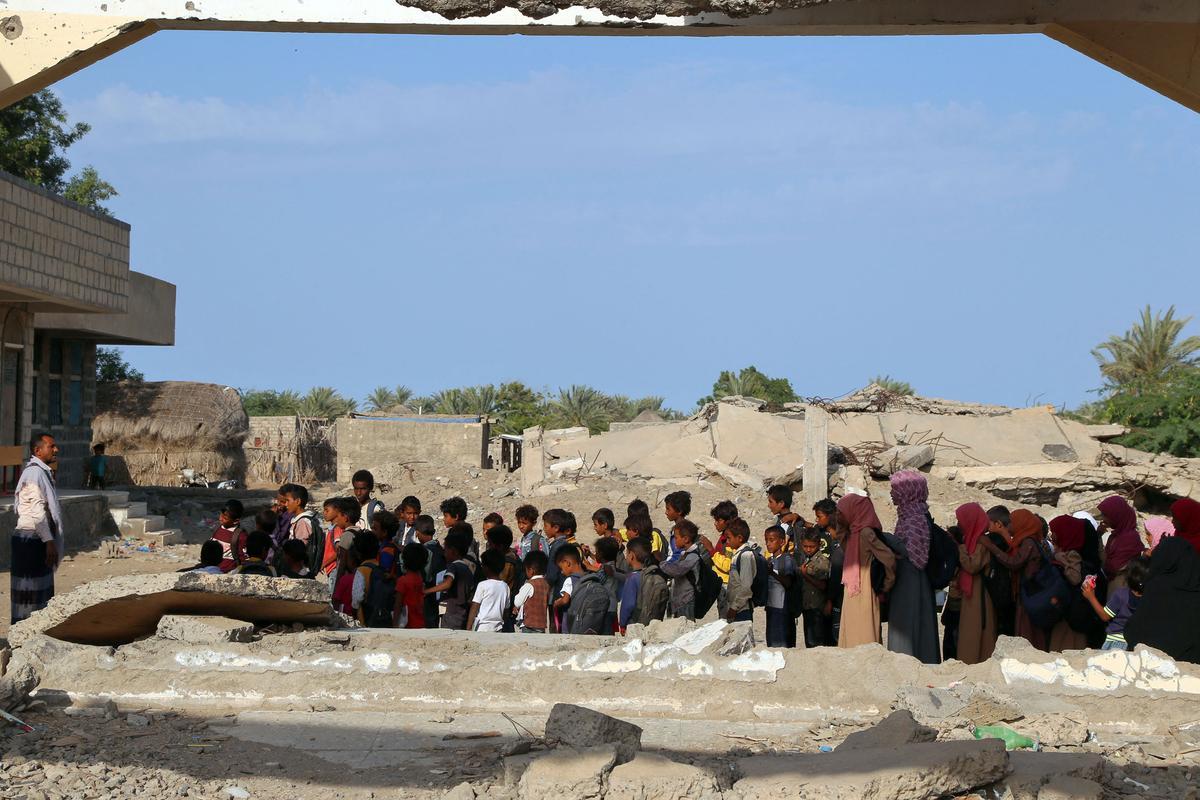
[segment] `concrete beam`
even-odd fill
[[[52,331],[69,331],[72,336],[89,338],[101,344],[149,345],[173,345],[175,340],[176,285],[130,270],[128,311],[123,313],[36,313],[34,323],[34,329]]]
[[[1193,0],[1158,0],[1133,4],[1127,0],[772,0],[589,0],[584,5],[572,0],[402,0],[309,0],[300,4],[278,0],[116,0],[10,0],[0,12],[0,108],[11,103],[159,30],[216,30],[361,33],[693,36],[982,34],[1044,33],[1191,108],[1200,111],[1200,90],[1196,76],[1196,40],[1200,33],[1200,5]]]

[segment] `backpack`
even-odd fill
[[[366,626],[376,628],[391,628],[396,597],[395,580],[377,564],[366,564],[370,571],[363,604],[363,619]]]
[[[304,511],[296,517],[295,522],[305,518],[309,520],[311,531],[306,547],[306,560],[311,574],[315,575],[320,574],[323,566],[326,533],[314,513],[310,511]],[[291,538],[291,529],[288,537]]]
[[[1042,558],[1042,563],[1035,575],[1022,581],[1020,590],[1021,602],[1032,624],[1043,629],[1051,628],[1064,618],[1072,598],[1072,588],[1059,568],[1053,561],[1041,542],[1036,543]]]
[[[766,560],[758,550],[753,550],[756,572],[751,586],[753,607],[765,608],[768,602],[769,590],[769,576],[770,568]]]
[[[255,562],[247,562],[236,568],[236,574],[247,575],[254,575],[268,577],[276,577],[270,566],[265,563]]]
[[[391,554],[391,568],[385,571],[393,578],[400,572],[400,549],[394,541],[388,540],[380,546],[378,559],[379,558],[381,568],[385,552]]]
[[[366,529],[370,530],[374,515],[381,510],[386,510],[386,507],[382,501],[373,498],[362,508],[362,517],[366,522]]]
[[[928,519],[930,533],[928,561],[924,571],[934,592],[945,589],[953,579],[960,566],[958,546],[952,537],[942,528],[936,524],[930,515]]]
[[[695,592],[694,601],[694,619],[702,619],[712,607],[718,598],[724,584],[713,569],[711,557],[701,549],[698,552],[698,563],[694,579],[692,572],[688,573],[689,579],[694,581],[693,587]]]

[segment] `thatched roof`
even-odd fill
[[[103,442],[118,450],[213,450],[240,449],[248,431],[248,421],[239,394],[235,389],[214,384],[186,382],[124,383],[102,384],[97,386],[97,412],[92,425],[94,442]]]
[[[645,409],[634,418],[631,422],[642,423],[656,423],[665,422],[664,417],[660,414],[652,409]]]

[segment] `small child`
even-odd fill
[[[229,499],[224,505],[219,515],[219,526],[214,532],[211,538],[219,542],[222,548],[221,570],[228,574],[246,560],[246,533],[242,528],[241,523],[244,513],[243,503],[235,499]]]
[[[775,525],[783,529],[786,538],[790,539],[790,530],[797,518],[790,509],[795,495],[793,491],[789,486],[777,484],[769,487],[767,491],[767,505],[770,512],[775,515]]]
[[[394,594],[395,588],[394,577],[387,574],[380,565],[378,558],[380,542],[373,532],[359,530],[354,532],[354,550],[359,562],[359,567],[355,572],[352,587],[352,606],[359,622],[368,627],[391,627],[395,602]]]
[[[775,525],[766,529],[764,536],[768,556],[766,560],[770,570],[767,587],[766,622],[766,638],[768,647],[794,648],[796,644],[796,622],[791,612],[789,600],[797,574],[795,560],[785,549],[788,535],[782,526]]]
[[[335,610],[350,616],[354,616],[353,599],[353,589],[354,579],[358,566],[358,561],[353,546],[353,534],[345,532],[336,540],[335,551],[337,558],[336,568],[330,572],[329,577],[331,584],[331,602]]]
[[[664,619],[670,598],[670,589],[647,540],[639,538],[631,541],[627,547],[626,554],[631,568],[637,570],[626,583],[626,590],[633,583],[636,587],[636,592],[630,602],[628,592],[623,593],[621,614],[623,618],[623,628],[634,623],[647,625],[654,620]],[[626,613],[627,602],[631,606]]]
[[[512,549],[513,533],[507,525],[499,524],[487,530],[485,534],[488,550],[500,553],[504,559],[504,564],[499,577],[509,588],[510,598],[515,597],[524,583],[525,575],[523,564]],[[515,618],[510,610],[505,616],[504,632],[515,632]]]
[[[199,572],[205,574],[224,574],[220,566],[223,559],[223,552],[221,543],[213,538],[204,542],[201,547],[199,563],[192,567],[182,568],[179,572]]]
[[[648,504],[639,498],[630,502],[627,507],[627,518],[645,518],[648,530],[645,534],[650,541],[652,550],[656,558],[662,561],[666,556],[668,548],[667,537],[653,525]],[[631,531],[629,535],[623,537],[627,540],[633,535]]]
[[[431,554],[420,542],[410,542],[401,550],[400,559],[403,565],[403,573],[396,581],[396,598],[393,619],[393,627],[415,629],[427,627],[424,615],[425,600],[424,589],[424,570]]]
[[[615,518],[611,509],[605,508],[600,508],[593,513],[592,518],[593,528],[598,537],[617,537],[619,540],[619,534],[614,530],[615,524]]]
[[[305,545],[301,542],[293,539],[285,541],[281,550],[280,571],[280,576],[295,579],[308,579],[312,576],[307,564],[307,553]]]
[[[526,580],[514,599],[517,627],[521,633],[546,633],[547,627],[550,587],[545,576],[548,560],[546,553],[538,549],[527,554],[523,560]]]
[[[401,524],[396,541],[402,548],[416,541],[416,530],[415,526],[417,518],[421,515],[421,502],[414,496],[406,496],[402,501],[396,512]]]
[[[556,508],[549,510],[542,515],[543,528],[547,541],[547,553],[549,562],[546,577],[551,586],[552,596],[557,600],[561,594],[564,578],[557,565],[557,554],[566,545],[573,544],[574,516],[565,510]],[[555,622],[560,618],[556,613],[551,622]]]
[[[93,455],[87,462],[85,481],[85,487],[101,490],[105,490],[106,485],[107,460],[106,451],[106,446],[103,442],[93,446]]]
[[[456,525],[465,522],[468,514],[468,507],[466,502],[463,498],[456,496],[445,500],[440,504],[439,509],[442,514],[443,527],[449,532]]]
[[[606,631],[617,632],[617,617],[620,596],[624,585],[630,574],[627,564],[621,557],[621,547],[619,541],[611,536],[603,536],[594,543],[596,567],[595,572],[599,573],[610,596],[608,615],[606,619]]]
[[[729,522],[725,531],[728,545],[733,548],[726,602],[726,618],[729,622],[753,620],[753,582],[756,576],[757,564],[754,550],[749,542],[749,526],[744,520],[738,518]]]
[[[467,624],[467,630],[479,631],[499,632],[503,630],[511,601],[510,587],[499,577],[507,564],[502,553],[492,549],[484,552],[481,557],[481,566],[485,579],[477,584],[472,599]]]
[[[496,512],[491,512],[485,516],[482,522],[482,531],[486,537],[487,532],[494,527],[505,524],[502,515]]]
[[[400,567],[400,546],[396,540],[400,525],[399,519],[392,513],[380,508],[374,515],[371,525],[372,532],[376,537],[379,544],[379,550],[378,559],[380,568],[387,574],[389,578],[394,580]]]
[[[710,513],[713,520],[713,526],[718,536],[716,541],[710,549],[714,572],[721,578],[723,585],[727,586],[729,578],[729,571],[733,550],[728,544],[726,533],[726,527],[731,520],[738,518],[739,514],[737,506],[727,499],[718,503],[712,508]],[[723,597],[720,601],[720,607],[724,607]]]
[[[679,518],[675,524],[673,542],[677,554],[675,558],[660,562],[659,567],[663,574],[671,579],[670,615],[674,617],[683,617],[690,620],[695,618],[695,601],[696,589],[699,583],[700,556],[697,544],[698,530],[694,523],[684,518]]]
[[[685,519],[691,511],[691,494],[685,491],[677,491],[669,494],[664,498],[664,513],[673,527],[681,520]],[[668,550],[667,561],[672,561],[679,557],[681,551],[677,548],[674,535],[668,539]]]
[[[447,565],[444,578],[440,582],[424,590],[426,594],[445,593],[446,610],[441,620],[441,628],[466,630],[470,604],[473,596],[478,570],[478,563],[470,554],[471,540],[466,534],[460,531],[451,531],[446,537],[444,548]]]
[[[441,544],[434,538],[436,530],[435,523],[430,515],[418,515],[414,527],[417,542],[426,549],[428,556],[423,573],[424,588],[428,589],[433,587],[446,566],[446,557]],[[436,593],[425,593],[423,613],[426,628],[438,628],[440,610]]]
[[[1144,591],[1144,585],[1149,575],[1149,559],[1142,556],[1130,561],[1124,570],[1126,585],[1116,588],[1111,593],[1102,607],[1095,594],[1095,578],[1090,576],[1083,581],[1082,592],[1099,618],[1107,622],[1106,637],[1102,650],[1127,650],[1128,646],[1124,636],[1124,629],[1126,624],[1136,610]]]
[[[235,569],[236,574],[249,575],[256,575],[268,577],[277,577],[277,572],[265,561],[271,547],[271,536],[256,530],[246,538],[246,557],[242,564]]]
[[[546,552],[546,545],[545,538],[535,530],[539,515],[538,509],[531,505],[521,505],[516,511],[517,528],[521,537],[516,549],[517,556],[523,560],[530,552],[537,551]]]
[[[358,502],[360,509],[359,527],[370,530],[373,523],[375,514],[385,509],[384,504],[380,500],[372,498],[371,494],[375,487],[375,480],[373,475],[369,470],[361,469],[352,474],[352,492],[354,499]]]
[[[800,569],[800,575],[803,581],[802,590],[802,612],[805,647],[832,646],[833,642],[828,640],[829,624],[825,611],[827,597],[826,588],[830,573],[830,556],[822,551],[822,531],[817,528],[813,528],[804,531],[801,538],[801,549],[803,560]]]
[[[609,593],[601,573],[588,573],[583,569],[580,549],[573,544],[562,548],[558,555],[558,567],[569,583],[569,594],[564,595],[567,601],[561,628],[562,632],[577,635],[610,635],[614,632],[608,615],[609,603]]]

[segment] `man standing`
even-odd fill
[[[54,594],[54,572],[58,567],[64,548],[61,511],[51,467],[56,463],[59,450],[53,437],[48,434],[36,434],[31,441],[31,456],[15,488],[17,520],[12,536],[11,595],[11,619],[13,624],[46,607]]]

